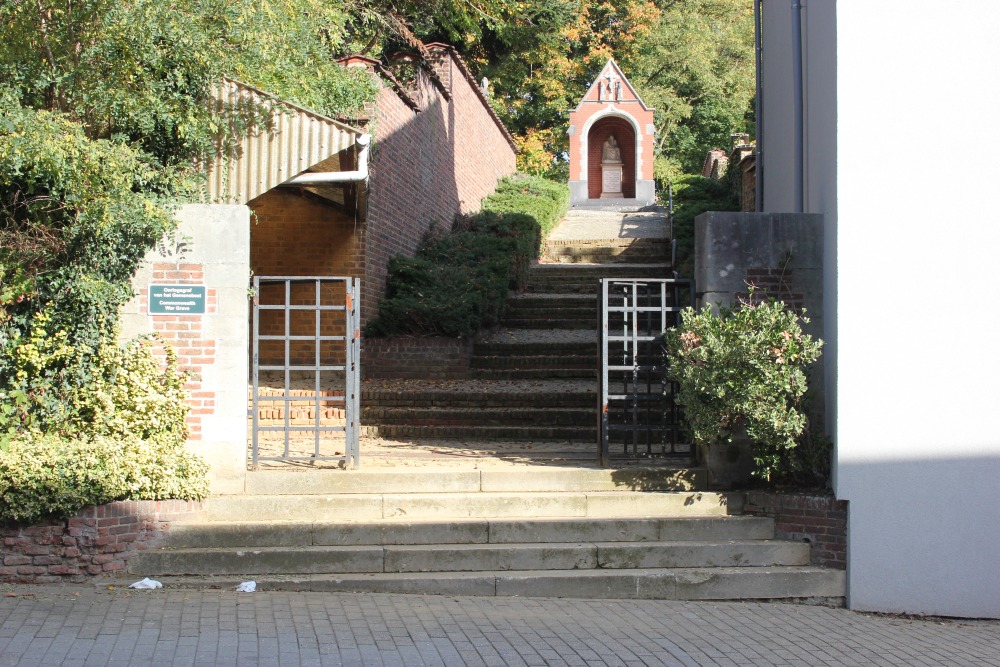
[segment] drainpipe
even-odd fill
[[[792,34],[793,80],[794,126],[793,130],[794,152],[794,190],[795,212],[800,213],[804,212],[804,102],[803,69],[803,48],[802,27],[801,23],[803,6],[801,0],[792,0]]]
[[[754,5],[755,35],[755,64],[756,84],[755,107],[755,123],[756,129],[755,133],[756,145],[755,168],[755,212],[763,212],[763,194],[764,162],[762,158],[763,152],[763,132],[762,111],[764,91],[762,85],[762,26],[761,9],[763,0],[755,0]]]
[[[371,137],[368,133],[358,136],[356,144],[359,148],[358,159],[358,169],[354,171],[322,172],[305,172],[281,184],[283,186],[309,185],[365,181],[369,175],[368,160]]]

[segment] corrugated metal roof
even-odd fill
[[[272,110],[272,122],[269,130],[256,130],[240,139],[231,155],[219,157],[208,165],[207,200],[213,203],[244,204],[293,177],[345,150],[352,150],[362,132],[342,123],[277,98],[253,87],[231,79],[223,79],[214,93],[218,105],[232,105],[249,102],[269,106]]]

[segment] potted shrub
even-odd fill
[[[749,480],[749,473],[769,481],[784,469],[788,454],[806,429],[807,419],[800,405],[807,388],[806,367],[818,359],[821,353],[822,341],[803,333],[800,324],[808,321],[777,301],[755,299],[751,289],[750,298],[735,309],[721,309],[717,315],[707,306],[698,311],[688,307],[682,314],[682,325],[664,333],[670,378],[679,383],[678,403],[683,407],[693,440],[704,463],[708,466],[710,483],[715,487],[729,487]]]

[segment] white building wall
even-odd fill
[[[793,64],[795,53],[792,36],[793,0],[762,0],[761,14],[764,39],[762,57],[761,131],[763,151],[759,156],[758,176],[762,175],[762,211],[772,213],[804,212],[824,214],[826,218],[823,262],[825,278],[824,323],[824,369],[829,433],[834,434],[837,341],[836,330],[836,248],[836,0],[801,0],[799,14],[802,38],[802,154],[803,166],[801,206],[799,211],[796,194],[796,136]]]
[[[994,178],[972,157],[991,150],[1000,101],[1000,78],[997,74],[996,26],[1000,24],[1000,4],[993,0],[971,0],[958,4],[908,0],[840,0],[838,7],[838,191],[839,271],[838,496],[850,500],[849,589],[852,608],[1000,618],[1000,431],[996,417],[1000,375],[1000,315],[996,306],[1000,225]]]
[[[1000,315],[994,306],[1000,229],[992,175],[974,157],[990,149],[991,131],[1000,115],[1000,77],[996,75],[995,27],[1000,24],[1000,2],[980,0],[954,4],[917,0],[828,0],[803,0],[806,89],[805,212],[822,212],[826,218],[827,362],[833,361],[831,423],[836,442],[835,493],[849,502],[849,605],[855,609],[1000,618],[1000,502],[1000,431],[993,413],[1000,394]],[[764,211],[793,211],[794,160],[791,134],[791,0],[764,0]],[[835,122],[836,145],[830,150],[824,140]]]

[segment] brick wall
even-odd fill
[[[129,560],[136,552],[164,545],[172,521],[202,517],[203,511],[202,502],[165,500],[161,501],[122,501],[99,506],[89,506],[65,521],[50,520],[30,527],[0,527],[0,539],[3,545],[3,555],[0,564],[0,581],[7,583],[50,583],[62,581],[79,581],[88,576],[111,575],[125,571]]]
[[[362,277],[364,263],[360,252],[362,235],[360,222],[352,215],[332,206],[317,196],[295,190],[278,188],[270,191],[249,203],[256,216],[251,228],[250,261],[251,269],[256,276],[331,276]],[[280,335],[284,333],[284,318],[282,312],[261,310],[259,314],[261,335]],[[310,336],[315,333],[315,314],[309,311],[292,312],[291,334]],[[280,364],[284,358],[283,344],[279,341],[263,341],[260,347],[261,364]],[[291,349],[291,363],[312,363],[316,351],[316,343],[312,341],[295,341]],[[321,322],[321,335],[343,336],[344,330],[342,313],[330,313],[323,315]],[[326,342],[321,345],[320,355],[322,363],[341,364],[344,358],[344,343]],[[299,284],[292,287],[292,303],[296,305],[312,305],[316,303],[314,284]],[[339,282],[324,287],[319,300],[324,305],[342,304],[344,297]],[[261,303],[284,303],[283,286],[261,286]]]
[[[754,301],[759,303],[771,298],[783,302],[793,310],[801,311],[804,306],[804,294],[795,287],[794,270],[787,268],[750,268],[745,271],[745,284],[755,288]],[[749,299],[749,292],[741,292],[736,295],[740,300],[745,301]]]
[[[190,441],[202,440],[202,423],[204,418],[215,413],[216,403],[216,391],[203,388],[203,371],[216,362],[216,342],[204,332],[205,317],[217,312],[218,304],[217,290],[209,286],[206,290],[205,315],[151,315],[152,331],[160,335],[174,350],[177,355],[179,370],[190,373],[185,389],[189,392],[188,404],[190,409],[187,419]],[[154,284],[182,284],[205,285],[204,265],[191,263],[159,263],[152,264],[152,280]],[[137,298],[139,308],[148,313],[148,292],[141,290]]]
[[[806,495],[773,493],[753,490],[747,494],[744,510],[746,514],[772,517],[775,521],[777,539],[805,541],[811,544],[811,564],[840,569],[846,569],[847,502],[827,495]]]
[[[478,210],[482,199],[494,190],[498,179],[515,170],[514,149],[450,50],[445,47],[431,47],[435,70],[447,91],[447,96],[435,86],[425,72],[418,71],[412,96],[420,105],[420,111],[412,110],[390,87],[385,87],[378,98],[372,130],[374,135],[365,238],[365,266],[362,287],[362,322],[366,322],[376,311],[378,299],[384,291],[388,262],[395,254],[412,255],[432,223],[449,230],[456,214]]]
[[[397,337],[381,339],[365,339],[362,346],[362,368],[365,378],[463,379],[467,377],[474,342],[462,339],[436,338]]]

